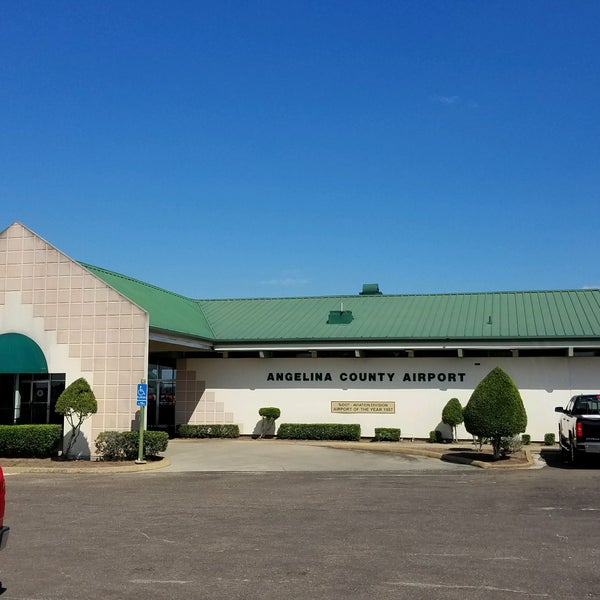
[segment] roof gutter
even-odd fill
[[[392,342],[388,343],[382,342],[327,343],[323,342],[309,343],[247,343],[215,344],[213,349],[217,352],[236,351],[297,351],[326,350],[330,351],[341,350],[400,350],[404,351],[420,349],[425,350],[504,350],[527,349],[566,349],[575,347],[580,348],[600,348],[600,340],[572,340],[550,341],[535,340],[504,342],[469,341],[448,343],[440,342]]]

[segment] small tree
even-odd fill
[[[280,417],[281,412],[279,408],[273,407],[264,407],[259,409],[259,414],[262,418],[261,434],[260,436],[261,438],[274,435],[275,429],[275,420]]]
[[[453,441],[457,441],[456,427],[464,421],[463,413],[463,409],[458,398],[451,398],[444,407],[442,411],[442,421],[452,428]]]
[[[495,460],[501,457],[502,437],[512,436],[525,431],[527,423],[527,415],[519,391],[511,378],[501,369],[501,368],[496,367],[480,382],[473,392],[463,412],[465,426],[468,432],[481,438],[487,438],[491,440]]]
[[[79,378],[72,383],[62,392],[57,401],[55,411],[64,416],[71,427],[71,433],[68,445],[65,451],[65,456],[68,457],[80,434],[81,426],[85,419],[97,412],[97,402],[94,394],[85,378]]]

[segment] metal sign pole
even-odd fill
[[[145,422],[145,412],[147,401],[147,385],[144,379],[138,386],[137,384],[137,404],[140,408],[139,425],[139,434],[138,459],[134,462],[137,464],[144,464],[147,462],[144,460],[143,449],[144,426]]]

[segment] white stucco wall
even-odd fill
[[[178,362],[177,399],[177,423],[237,423],[242,434],[251,434],[259,420],[258,409],[265,406],[275,406],[281,409],[280,422],[296,422],[311,423],[326,422],[361,423],[362,436],[373,436],[375,427],[400,427],[403,438],[426,438],[441,422],[441,411],[450,398],[457,397],[464,407],[474,388],[494,367],[499,366],[511,376],[521,393],[528,416],[527,432],[536,440],[542,440],[545,433],[557,431],[557,419],[553,407],[564,404],[575,393],[600,391],[600,358],[557,357],[556,358],[398,359],[359,358],[351,359],[191,359]],[[331,401],[366,401],[395,402],[395,414],[351,414],[331,413]],[[351,373],[373,373],[378,381],[372,382],[348,381]],[[292,381],[269,381],[269,373],[291,373]],[[329,373],[331,381],[302,381],[316,373]],[[470,438],[461,425],[458,429],[459,437]],[[418,381],[419,373],[424,374],[426,381]],[[455,381],[447,381],[453,373]]]

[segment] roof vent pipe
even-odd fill
[[[382,295],[382,293],[379,289],[379,284],[377,283],[366,283],[368,284],[363,284],[362,289],[362,291],[358,294],[361,295]]]

